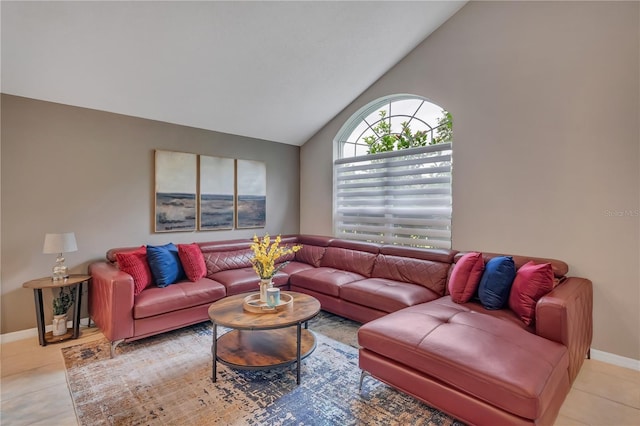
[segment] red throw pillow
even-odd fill
[[[115,254],[119,269],[131,275],[134,281],[134,295],[137,295],[141,293],[143,289],[151,285],[152,281],[152,275],[147,261],[145,245],[140,247],[140,248],[134,251],[126,252],[119,252]]]
[[[538,300],[552,290],[554,286],[554,274],[550,263],[535,264],[532,260],[524,265],[518,270],[511,289],[508,304],[511,310],[515,312],[526,325],[530,325],[535,320],[535,309]]]
[[[466,303],[472,298],[476,291],[484,270],[484,261],[481,253],[475,252],[471,252],[462,256],[456,263],[449,280],[448,287],[451,298],[455,303]]]
[[[178,254],[184,270],[187,277],[190,281],[194,282],[201,278],[206,276],[207,270],[203,255],[201,249],[197,244],[193,243],[194,244],[178,244]]]

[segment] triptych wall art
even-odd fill
[[[155,232],[163,232],[223,230],[264,227],[266,223],[266,166],[263,162],[216,157],[169,151],[155,150]]]

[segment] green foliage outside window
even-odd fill
[[[413,133],[408,122],[401,122],[401,133],[392,133],[390,121],[386,117],[386,111],[382,109],[379,113],[380,119],[377,124],[373,128],[375,135],[364,137],[363,140],[369,147],[368,154],[371,154],[425,146],[448,142],[452,141],[452,117],[450,113],[445,110],[443,116],[438,119],[438,125],[435,129],[426,131],[417,131]]]

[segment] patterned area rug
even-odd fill
[[[109,359],[109,344],[105,339],[62,349],[69,384],[79,423],[83,425],[365,425],[462,425],[446,415],[369,377],[365,380],[362,393],[358,391],[360,374],[356,338],[358,324],[322,311],[308,326],[317,336],[317,349],[302,362],[301,385],[296,385],[294,366],[264,371],[235,370],[218,363],[218,379],[216,383],[211,382],[211,356],[212,328],[208,322],[119,346],[115,359]]]

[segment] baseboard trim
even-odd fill
[[[632,358],[625,357],[610,353],[594,349],[591,349],[591,359],[597,360],[618,366],[635,370],[640,371],[640,361]]]
[[[38,335],[37,328],[32,328],[30,329],[22,330],[14,332],[2,334],[0,336],[0,344],[8,343],[29,338],[37,338]],[[80,322],[80,326],[88,326],[89,318],[82,318]],[[46,332],[52,331],[52,325],[48,324],[45,329]],[[73,325],[71,321],[68,320],[67,327],[71,328]]]

